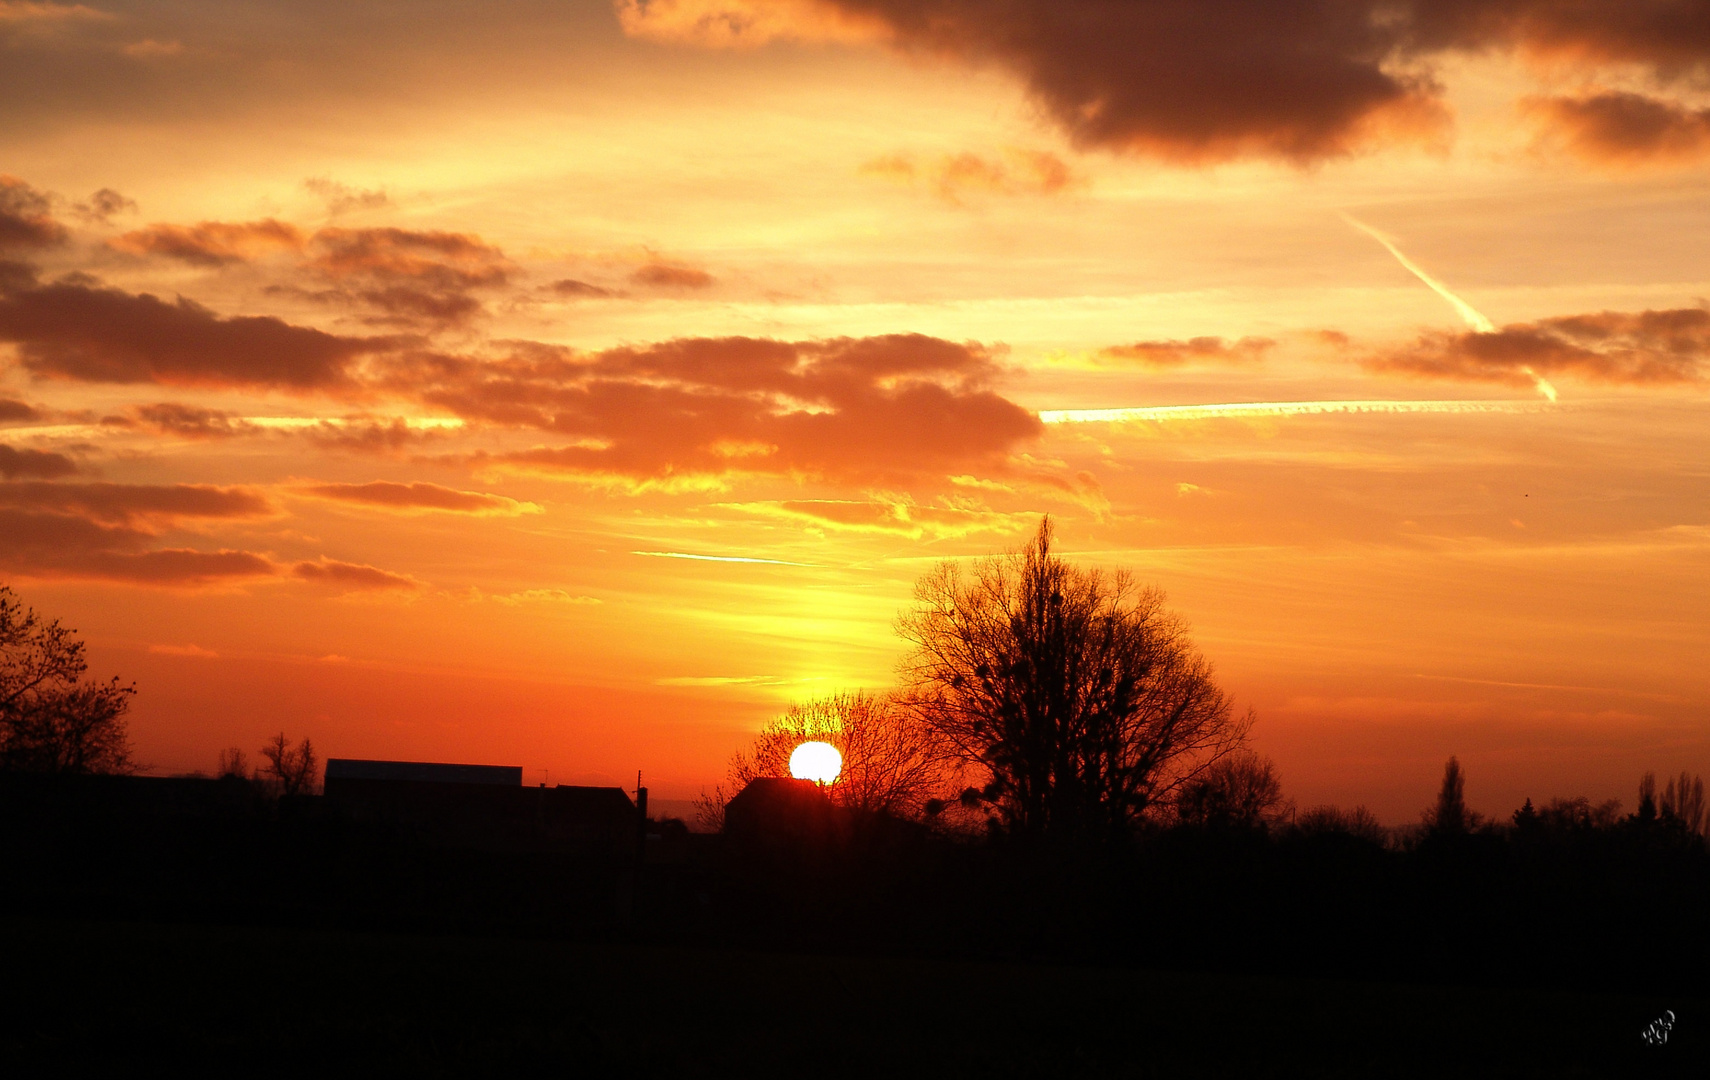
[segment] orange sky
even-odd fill
[[[1411,0],[1400,5],[1096,0],[594,0],[506,4],[0,3],[0,580],[85,634],[97,672],[134,678],[137,756],[160,773],[212,768],[218,749],[307,734],[328,755],[522,763],[532,780],[630,783],[641,768],[658,798],[692,797],[761,723],[794,699],[893,679],[896,613],[932,562],[1013,547],[1049,512],[1066,553],[1155,581],[1185,615],[1299,803],[1365,803],[1391,822],[1411,818],[1458,753],[1475,809],[1506,814],[1526,796],[1625,797],[1643,770],[1710,772],[1710,316],[1709,29],[1700,3],[1572,8],[1539,0]]]

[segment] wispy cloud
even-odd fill
[[[1536,412],[1546,407],[1543,403],[1530,401],[1469,400],[1326,400],[1318,401],[1232,403],[1146,407],[1041,411],[1037,416],[1046,424],[1081,423],[1163,422],[1168,421],[1343,413],[1513,413]]]
[[[675,552],[653,551],[643,551],[637,550],[630,553],[640,556],[729,563],[763,564],[805,567],[814,567],[818,564],[752,557],[717,556]]]

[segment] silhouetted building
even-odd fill
[[[810,781],[762,776],[751,781],[725,807],[724,833],[735,843],[768,846],[789,846],[799,844],[825,845],[846,838],[849,830],[849,814],[830,800],[820,786]]]
[[[520,766],[328,759],[324,790],[326,797],[359,819],[387,822],[430,841],[468,847],[546,849],[623,861],[634,858],[639,817],[637,806],[623,789],[585,786],[522,787]]]

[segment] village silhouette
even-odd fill
[[[650,815],[647,789],[525,784],[520,765],[321,759],[309,738],[221,752],[213,776],[137,776],[122,723],[132,686],[87,680],[82,642],[8,590],[0,591],[0,852],[10,977],[1,1051],[29,1070],[89,1071],[158,1056],[196,1072],[252,1060],[263,1073],[330,1057],[354,1068],[470,1076],[548,1065],[629,1069],[647,1075],[1703,1075],[1710,933],[1710,824],[1699,777],[1637,778],[1634,807],[1543,795],[1492,821],[1467,809],[1469,775],[1450,757],[1437,798],[1411,827],[1385,827],[1363,808],[1294,806],[1179,621],[1153,590],[1057,557],[1047,520],[1024,550],[928,574],[898,625],[911,646],[899,691],[847,693],[794,706],[734,756],[726,784],[703,796],[696,821]]]

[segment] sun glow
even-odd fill
[[[789,762],[789,772],[794,779],[807,780],[822,784],[830,784],[838,778],[842,765],[842,754],[828,742],[810,741],[801,744],[792,752]]]

